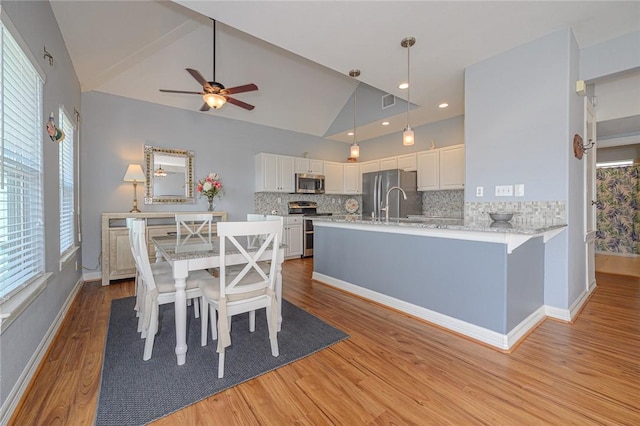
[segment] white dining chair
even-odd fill
[[[171,270],[163,272],[154,271],[149,261],[145,232],[145,222],[141,219],[134,219],[132,223],[132,229],[134,256],[141,279],[145,287],[144,304],[143,335],[145,342],[143,357],[145,361],[151,359],[155,337],[158,330],[158,320],[159,306],[164,304],[175,303],[175,281]],[[200,286],[213,281],[213,277],[205,271],[191,271],[186,281],[186,294],[187,300],[196,300],[202,296]],[[194,308],[198,306],[194,302]]]
[[[213,213],[183,214],[175,214],[176,229],[178,241],[182,244],[187,243],[191,238],[195,238],[205,243],[210,243],[211,241],[213,217]]]
[[[144,307],[145,289],[143,281],[140,277],[137,266],[134,279],[134,285],[136,301],[134,308],[136,312],[136,316],[138,319],[138,325],[137,332],[143,332],[143,322],[144,315],[143,311]],[[135,256],[133,240],[133,221],[136,218],[126,218],[126,225],[128,229],[129,244],[134,262],[135,260]],[[167,262],[157,261],[151,264],[152,270],[156,272],[171,272],[171,267]]]
[[[282,228],[281,221],[264,220],[262,221],[232,222],[222,222],[218,224],[218,235],[220,239],[220,276],[212,282],[202,283],[200,287],[202,291],[202,314],[201,345],[205,346],[207,342],[207,317],[211,315],[210,325],[212,329],[213,338],[218,340],[217,351],[219,355],[218,378],[224,377],[225,348],[231,345],[230,320],[233,315],[248,312],[250,316],[250,332],[255,331],[255,313],[257,309],[265,308],[272,356],[279,356],[277,338],[278,316],[278,303],[276,295],[276,266]],[[228,252],[229,248],[237,250],[244,266],[237,274],[227,274]],[[248,251],[239,239],[253,235],[265,235],[259,249]],[[266,273],[259,263],[265,252],[270,250],[270,269]],[[218,318],[216,328],[216,311]]]

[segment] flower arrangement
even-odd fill
[[[223,192],[223,186],[220,179],[219,175],[216,173],[211,173],[204,178],[199,180],[196,187],[196,191],[202,196],[207,197],[209,205],[209,209],[212,210],[213,206],[213,202],[215,197],[220,197]]]

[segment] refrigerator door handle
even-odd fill
[[[377,192],[378,184],[378,180],[379,176],[377,174],[374,178],[373,189],[373,211],[374,219],[378,217],[378,190]]]

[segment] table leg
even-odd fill
[[[174,305],[175,305],[176,346],[175,350],[178,365],[184,365],[186,361],[187,346],[186,337],[186,317],[187,313],[186,286],[186,280],[188,273],[187,262],[179,261],[175,261],[173,270],[175,282],[176,292]]]
[[[278,324],[277,328],[278,332],[281,331],[282,319],[282,266],[284,259],[284,250],[280,248],[277,259],[276,272],[276,295],[278,306]]]

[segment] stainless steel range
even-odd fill
[[[317,203],[312,201],[293,201],[288,203],[288,214],[301,214],[306,217],[317,216],[331,216],[333,213],[317,213]],[[302,257],[309,257],[313,256],[313,222],[310,218],[303,221],[303,253]]]

